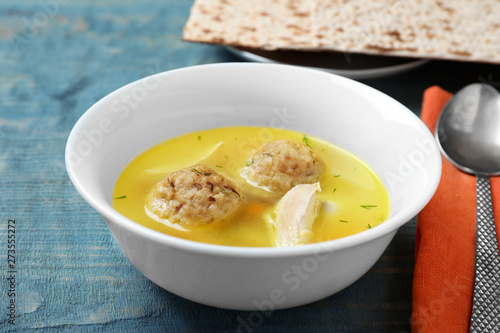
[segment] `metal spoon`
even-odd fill
[[[462,171],[476,175],[477,219],[476,246],[476,264],[473,305],[471,324],[471,332],[500,332],[500,261],[492,205],[489,175],[500,175],[500,94],[491,86],[484,84],[471,84],[460,90],[445,106],[437,122],[436,135],[439,144],[444,156],[452,163]]]

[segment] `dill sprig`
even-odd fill
[[[305,145],[312,149],[313,149],[313,147],[309,138],[304,134],[302,139],[302,143],[303,141]]]
[[[197,168],[192,168],[191,170],[196,173],[200,175],[208,176],[214,174],[211,172],[203,173],[196,169]]]

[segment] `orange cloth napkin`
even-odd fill
[[[470,319],[472,304],[475,263],[476,199],[476,176],[466,174],[458,170],[443,157],[443,163],[441,181],[435,194],[429,203],[419,214],[417,218],[415,267],[414,271],[412,333],[430,332],[453,333],[469,332]],[[427,89],[424,94],[421,118],[433,133],[439,114],[452,95],[439,87],[435,86]],[[500,232],[500,177],[490,177],[492,193],[495,221],[496,219],[497,237]]]

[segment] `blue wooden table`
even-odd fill
[[[46,0],[2,0],[0,7],[0,273],[0,331],[12,331],[199,332],[410,332],[415,220],[402,227],[382,257],[368,273],[353,285],[333,296],[309,305],[259,316],[248,312],[217,309],[190,302],[157,287],[131,266],[108,231],[103,220],[76,192],[66,174],[64,164],[65,143],[72,126],[91,105],[110,92],[132,81],[160,71],[200,64],[241,60],[220,47],[181,42],[182,27],[188,16],[191,0],[149,0],[140,2],[115,0],[90,1]],[[469,82],[485,81],[500,86],[500,66],[434,61],[417,70],[386,78],[368,80],[364,83],[384,91],[418,113],[423,89],[435,83],[453,92]],[[245,327],[242,322],[253,324]]]

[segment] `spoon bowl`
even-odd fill
[[[500,95],[495,88],[486,84],[475,83],[465,87],[452,98],[445,107],[438,120],[436,133],[438,141],[445,156],[456,166],[466,173],[500,175]]]

